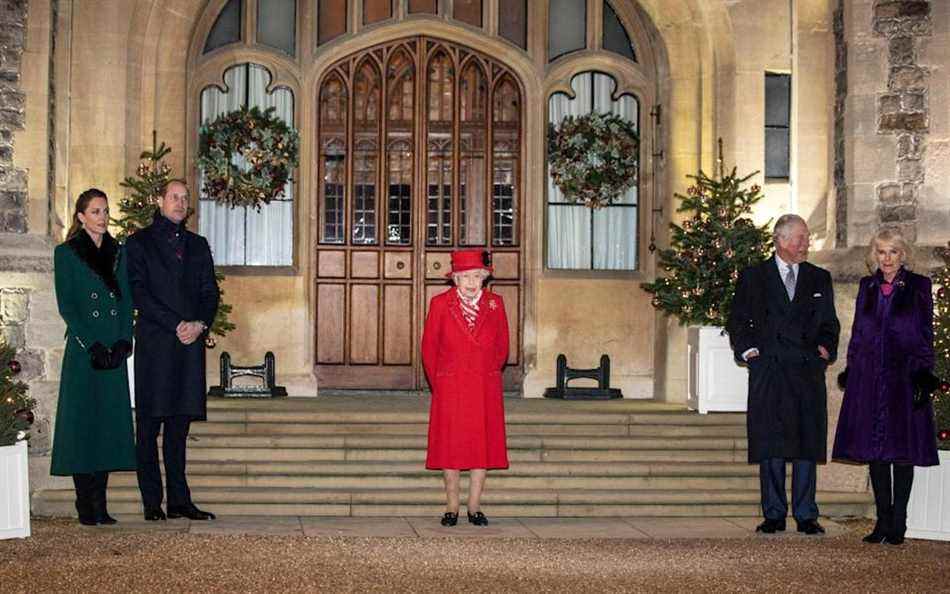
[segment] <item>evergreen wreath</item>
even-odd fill
[[[633,124],[616,114],[595,112],[580,116],[566,116],[557,127],[550,123],[548,134],[548,148],[549,172],[554,182],[569,200],[596,209],[607,205],[625,192],[637,182],[639,162],[639,136]]]
[[[210,123],[201,128],[197,164],[204,174],[203,193],[219,203],[235,207],[253,207],[257,209],[282,195],[293,168],[297,167],[299,156],[299,134],[274,114],[274,106],[262,112],[257,106],[249,108],[245,107],[223,114]],[[234,156],[241,156],[246,166],[242,167],[234,162]]]

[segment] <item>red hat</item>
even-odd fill
[[[450,278],[452,274],[462,272],[473,269],[484,269],[492,273],[493,269],[490,263],[490,255],[487,251],[476,249],[471,249],[467,250],[459,250],[452,252],[451,257],[452,270],[445,275]]]

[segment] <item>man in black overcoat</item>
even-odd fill
[[[165,520],[166,516],[162,509],[162,480],[159,466],[157,441],[160,430],[163,435],[162,449],[167,483],[167,518],[214,519],[214,515],[199,509],[192,502],[185,475],[187,438],[191,422],[206,420],[206,381],[204,340],[216,314],[219,298],[211,252],[206,239],[185,229],[184,223],[189,207],[187,186],[180,180],[171,180],[158,200],[158,209],[151,225],[133,234],[127,241],[128,272],[134,305],[138,313],[135,329],[135,381],[137,472],[147,521]]]
[[[792,463],[792,511],[799,533],[816,534],[825,532],[818,522],[818,508],[815,500],[817,463],[826,461],[827,439],[826,368],[836,357],[840,326],[835,311],[832,280],[828,271],[808,263],[809,233],[805,220],[796,215],[786,214],[779,218],[773,232],[774,256],[740,273],[727,328],[736,359],[749,365],[749,385],[747,423],[749,463],[759,463],[761,498],[764,520],[756,531],[771,533],[784,530],[788,508],[785,486],[785,464]]]

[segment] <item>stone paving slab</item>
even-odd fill
[[[192,534],[225,535],[284,536],[304,535],[300,517],[271,517],[237,516],[219,517],[214,521],[192,521],[188,532]],[[181,520],[168,520],[170,524]]]
[[[509,518],[489,519],[489,525],[480,527],[469,524],[464,512],[459,518],[458,524],[453,527],[444,527],[440,525],[439,518],[406,518],[419,537],[425,538],[456,537],[495,538],[527,538],[532,539],[537,538],[520,520]]]
[[[406,518],[339,517],[313,518],[301,518],[304,535],[311,537],[415,537],[419,536]]]
[[[533,534],[540,538],[577,539],[605,538],[614,539],[618,538],[633,539],[649,538],[648,534],[617,518],[526,518],[520,520]]]
[[[827,518],[819,518],[819,523],[827,532],[823,535],[806,535],[798,533],[796,523],[793,517],[788,517],[786,521],[786,531],[771,535],[755,533],[755,528],[762,522],[762,518],[737,517],[732,518],[728,518],[728,521],[748,532],[751,532],[753,536],[761,538],[799,537],[806,538],[839,536],[848,532],[847,528]]]
[[[652,538],[664,539],[695,538],[746,538],[754,534],[748,529],[740,527],[724,518],[625,518],[626,523]]]

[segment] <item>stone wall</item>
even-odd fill
[[[20,86],[22,57],[25,47],[28,0],[0,0],[0,233],[25,233],[27,229],[27,171],[14,166],[14,131],[23,130],[25,121],[25,95]]]

